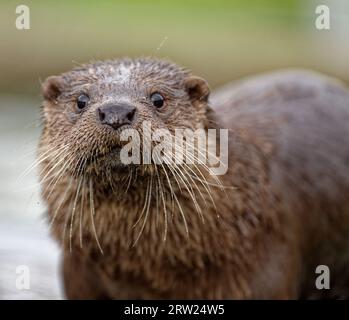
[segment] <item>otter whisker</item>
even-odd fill
[[[84,207],[85,193],[85,176],[83,176],[82,188],[81,197],[81,206],[79,214],[79,234],[80,248],[83,248],[82,241],[82,219]]]
[[[180,211],[184,224],[187,236],[189,239],[189,231],[187,223],[186,218],[181,205],[176,195],[177,194],[174,194],[174,198]]]
[[[139,217],[135,223],[132,227],[133,228],[135,228],[142,218],[147,206],[148,197],[149,191],[149,187],[150,189],[149,183],[147,184],[147,188],[146,190],[144,203],[141,213]]]
[[[83,152],[78,159],[76,161],[73,169],[72,170],[72,175],[74,176],[78,175],[78,173],[84,170],[87,160],[85,155]]]
[[[70,158],[69,158],[69,154],[61,154],[60,156],[55,159],[52,160],[53,163],[57,160],[61,158],[62,158],[62,160],[61,162],[67,158],[69,161],[68,161],[59,168],[58,167],[58,172],[52,172],[52,174],[49,173],[51,173],[50,171],[46,173],[44,177],[40,179],[41,184],[42,183],[45,183],[50,180],[51,180],[51,183],[56,179],[53,178],[58,178],[61,172],[65,170],[66,166],[67,168],[71,159],[72,160],[73,160],[73,156],[70,156]],[[51,166],[51,164],[50,162],[47,166],[42,169],[42,172],[45,173],[46,168],[47,168]],[[50,187],[52,185],[50,184],[49,184]]]
[[[195,150],[193,151],[194,153],[190,152],[189,153],[187,149],[186,156],[187,158],[193,162],[193,167],[199,172],[202,177],[204,181],[207,181],[205,177],[202,173],[201,171],[196,164],[196,161],[198,161],[198,159],[195,155]],[[197,175],[193,170],[186,162],[182,162],[182,165],[186,166],[194,175]],[[183,147],[182,146],[175,143],[175,148],[179,148],[183,149]],[[178,160],[178,156],[177,158],[175,153],[175,160]],[[211,193],[211,190],[207,191],[209,193]],[[206,169],[208,170],[208,168],[206,165]]]
[[[181,169],[181,174],[187,178],[188,177],[190,179],[191,183],[190,185],[193,185],[195,188],[199,193],[205,204],[206,206],[206,199],[203,194],[200,187],[199,186],[192,178],[192,176],[188,173],[188,169],[183,165],[179,165],[179,166]]]
[[[171,170],[171,166],[169,166],[169,170],[171,171],[173,176],[175,176],[177,175],[182,182],[185,188],[188,192],[190,196],[193,201],[194,205],[195,206],[198,213],[201,217],[203,221],[203,218],[201,208],[198,204],[195,195],[191,186],[187,178],[182,174],[181,170],[178,169],[178,166],[173,166]],[[177,183],[181,191],[180,183],[179,183],[177,177],[176,179]],[[169,158],[165,156],[166,160],[167,159]]]
[[[66,188],[64,193],[58,206],[54,212],[53,218],[52,219],[49,225],[49,228],[51,228],[61,207],[66,199],[67,194],[69,193],[72,185],[73,178],[70,178],[67,188]]]
[[[220,180],[216,175],[212,175],[212,177],[216,180],[217,184],[222,186],[222,184]],[[207,150],[206,151],[207,153],[213,157],[215,157],[215,159],[219,161],[220,164],[222,164],[221,160]],[[203,165],[208,171],[210,170],[208,166],[204,163],[200,163],[200,160],[201,159],[197,158],[199,161],[199,163]],[[204,155],[200,149],[198,148],[196,148],[196,150],[200,155]]]
[[[159,184],[157,183],[155,184],[156,188],[156,194],[155,198],[156,202],[156,226],[158,229],[159,223],[159,198],[158,200],[159,194]],[[154,166],[155,168],[157,167],[155,166]]]
[[[94,205],[93,185],[93,182],[91,178],[90,178],[89,182],[90,196],[90,209],[91,219],[93,231],[97,245],[101,253],[104,254],[98,239],[98,237],[94,221],[95,210]]]
[[[194,191],[189,181],[182,171],[183,170],[177,169],[179,175],[181,180],[183,181],[183,183],[189,194],[190,195],[193,202],[196,210],[202,221],[204,221],[202,210],[196,198],[195,192]]]
[[[216,207],[215,203],[211,194],[212,192],[209,186],[208,186],[204,183],[206,180],[206,179],[203,174],[195,164],[194,165],[195,169],[198,171],[204,180],[202,180],[200,181],[209,196],[211,201],[214,206],[215,207]],[[197,175],[194,171],[189,165],[184,162],[183,162],[182,166],[183,168],[185,167],[193,173],[193,175],[197,176]],[[206,200],[204,198],[204,200],[206,204]],[[197,188],[199,189],[198,186]]]
[[[178,174],[185,187],[190,195],[195,207],[197,212],[200,216],[202,220],[203,222],[204,220],[204,216],[203,218],[202,210],[198,203],[193,189],[188,179],[187,178],[180,169],[177,168],[176,171]]]
[[[59,182],[64,176],[71,163],[75,160],[74,159],[72,156],[71,159],[60,169],[56,175],[52,180],[47,187],[47,190],[50,190],[49,195],[48,193],[47,199],[49,199],[50,198],[52,193],[55,189],[56,186]],[[44,180],[40,183],[42,183],[48,180]],[[51,186],[52,184],[52,188]]]
[[[174,207],[174,193],[172,185],[167,172],[166,169],[162,163],[161,164],[163,171],[165,174],[168,184],[170,190],[171,202],[171,214],[173,217]]]
[[[147,192],[148,193],[147,198],[147,207],[146,212],[143,223],[141,227],[140,231],[133,245],[133,247],[136,245],[140,237],[143,232],[146,223],[148,218],[150,205],[151,201],[152,187],[153,176],[151,175],[148,183]]]
[[[169,188],[170,186],[171,193],[173,196],[175,200],[180,211],[181,215],[182,216],[186,231],[188,238],[189,236],[189,232],[187,222],[185,216],[185,215],[180,204],[176,195],[173,190],[172,185],[166,170],[161,162],[161,165],[162,167],[168,182]],[[173,209],[172,212],[174,211]]]
[[[78,198],[81,186],[83,179],[81,178],[80,177],[79,182],[77,188],[76,195],[75,197],[73,206],[71,214],[70,225],[70,233],[69,237],[70,243],[70,252],[72,252],[72,238],[73,228],[73,224],[76,208]]]
[[[69,223],[69,219],[71,219],[71,215],[70,214],[66,214],[64,222],[64,227],[62,237],[64,248],[66,245],[65,241],[66,239],[66,232],[67,226]],[[73,202],[72,200],[74,199],[70,199],[70,200],[67,212],[71,212],[73,206]]]
[[[132,180],[133,176],[133,170],[130,170],[128,176],[128,183],[125,190],[125,194],[127,193],[131,185]]]
[[[202,166],[203,166],[209,173],[210,169],[206,164],[207,163],[203,162],[201,158],[199,158],[199,155],[203,156],[206,160],[206,154],[203,153],[200,148],[197,147],[196,146],[192,152],[186,152],[186,157],[192,161],[194,166],[196,166],[196,162],[197,163]],[[207,150],[203,150],[206,152],[217,160],[221,163],[220,159]],[[221,183],[217,176],[213,174],[213,178],[217,181],[218,184],[222,184]],[[175,144],[177,148],[182,148],[182,146]],[[195,154],[197,153],[198,155]]]
[[[211,186],[206,183],[207,181],[207,180],[199,168],[194,164],[195,169],[198,171],[202,178],[203,179],[199,181],[205,189],[207,194],[208,194],[211,201],[214,207],[216,208],[216,205],[214,200],[213,199],[212,195],[212,191],[210,187]],[[188,165],[186,164],[184,164],[187,168],[189,170],[193,173],[194,176],[197,176],[196,172]]]
[[[167,210],[166,203],[164,195],[163,185],[160,179],[160,177],[158,171],[157,166],[155,166],[159,189],[160,189],[160,193],[162,200],[164,211],[164,226],[165,224],[164,230],[164,234],[163,241],[166,241],[167,233],[168,224],[167,217]]]
[[[22,190],[26,190],[36,188],[41,186],[43,182],[45,182],[50,179],[56,176],[55,175],[54,173],[45,178],[45,180],[41,180],[38,182],[32,185],[26,186],[25,188],[19,189]],[[42,170],[41,168],[42,173],[46,168],[50,167],[51,163],[51,159],[50,161]],[[54,159],[52,160],[56,160],[60,158],[60,154],[58,154],[52,158]],[[17,178],[20,179],[22,178]],[[18,180],[17,181],[18,183]]]
[[[56,166],[59,166],[65,159],[66,161],[65,156],[64,156],[60,158],[57,163],[54,164],[51,168],[45,175],[42,179],[41,182],[42,183],[46,181],[47,180],[45,180],[50,173],[58,167]],[[65,155],[68,156],[68,155],[69,154]]]
[[[19,175],[17,179],[20,180],[27,175],[34,169],[44,161],[49,158],[55,157],[55,154],[58,154],[57,158],[61,152],[67,148],[67,146],[63,146],[63,147],[57,149],[57,147],[54,147],[50,148],[40,155],[41,156],[37,159],[30,165]],[[54,150],[55,150],[55,152],[52,156],[51,152]]]
[[[192,176],[190,175],[192,178],[196,180],[204,183],[210,186],[222,188],[223,187],[225,189],[229,189],[234,190],[238,189],[238,188],[234,186],[218,185],[217,184],[206,181],[204,181],[196,176]]]

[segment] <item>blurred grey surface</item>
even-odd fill
[[[62,299],[59,276],[59,251],[56,245],[49,235],[48,224],[45,219],[45,209],[40,200],[36,168],[24,174],[26,170],[35,161],[37,143],[40,130],[39,123],[39,110],[40,100],[25,96],[0,96],[0,177],[1,181],[0,186],[0,299]],[[21,275],[19,267],[24,265],[29,271],[29,289],[22,289],[15,285]]]

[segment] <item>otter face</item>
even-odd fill
[[[49,77],[42,85],[42,92],[44,99],[43,110],[44,130],[42,136],[41,155],[51,149],[53,164],[61,161],[72,174],[77,174],[82,171],[105,172],[106,168],[116,167],[120,169],[124,167],[117,158],[123,142],[119,139],[123,129],[136,129],[142,136],[142,129],[145,121],[151,124],[151,130],[167,129],[172,133],[177,129],[189,129],[194,130],[207,127],[207,120],[209,88],[205,80],[193,76],[187,71],[171,63],[159,60],[145,59],[124,59],[84,65],[62,75]]]

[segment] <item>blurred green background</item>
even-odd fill
[[[225,0],[211,1],[207,0],[171,1],[150,0],[124,1],[85,0],[71,1],[39,1],[6,1],[2,0],[0,4],[0,92],[25,93],[39,93],[39,81],[49,75],[68,70],[75,64],[97,59],[144,55],[148,56],[165,57],[190,68],[196,73],[205,77],[213,87],[239,77],[282,67],[305,67],[319,70],[349,81],[349,0]],[[315,9],[318,4],[328,4],[331,10],[331,29],[320,31],[315,28]],[[15,7],[20,4],[29,5],[31,17],[31,30],[17,30],[15,26]]]

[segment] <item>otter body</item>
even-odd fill
[[[53,234],[62,246],[65,295],[72,299],[255,299],[259,298],[284,299],[332,297],[345,299],[349,293],[348,251],[349,213],[349,148],[347,142],[349,135],[349,93],[341,84],[322,76],[302,71],[288,71],[258,77],[225,87],[209,97],[209,90],[206,82],[171,63],[148,59],[126,59],[89,64],[59,76],[48,78],[43,85],[43,115],[44,127],[39,146],[43,197],[47,203]],[[172,133],[175,128],[206,129],[229,128],[229,154],[228,171],[217,180],[203,166],[195,167],[179,166],[168,167],[145,164],[124,166],[114,160],[115,149],[121,145],[118,136],[123,125],[139,129],[143,120],[150,121],[155,128],[168,128]],[[331,289],[319,291],[315,286],[317,265],[327,265],[331,272]],[[159,105],[159,95],[164,99]]]

